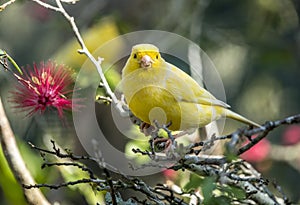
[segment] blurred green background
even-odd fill
[[[218,1],[208,0],[167,0],[163,1],[137,0],[120,1],[114,0],[82,0],[73,5],[65,5],[66,9],[73,15],[88,47],[92,51],[106,41],[125,33],[141,30],[152,29],[168,31],[181,35],[197,43],[209,56],[213,61],[217,68],[224,84],[228,104],[232,106],[234,110],[260,123],[270,120],[280,119],[300,112],[300,40],[299,17],[300,2],[296,0],[222,0]],[[21,1],[10,6],[0,13],[0,48],[7,51],[16,61],[20,65],[25,65],[52,59],[67,65],[78,71],[86,59],[75,52],[79,47],[68,24],[60,14],[45,9],[31,1]],[[61,127],[55,116],[40,116],[36,118],[27,118],[13,111],[6,99],[13,87],[14,79],[2,70],[0,77],[0,92],[6,104],[6,109],[22,151],[24,158],[38,182],[58,183],[63,176],[50,169],[40,171],[41,160],[36,152],[29,149],[25,142],[31,141],[44,147],[45,136],[50,136],[62,145],[84,154],[72,128],[71,118],[69,127]],[[297,150],[299,154],[298,161],[287,162],[283,160],[276,160],[271,156],[264,161],[264,166],[256,164],[266,177],[271,179],[275,178],[292,200],[296,202],[300,200],[300,150]],[[0,204],[22,204],[22,197],[12,177],[9,173],[2,156],[0,167]],[[64,204],[87,204],[89,200],[85,194],[78,195],[78,191],[64,188],[60,190],[51,190],[43,189],[50,201],[58,201]],[[289,127],[287,126],[276,130],[269,135],[268,139],[271,143],[281,145]],[[103,105],[98,106],[101,118],[98,123],[105,123],[107,130],[111,129],[109,122],[109,109]],[[120,147],[124,147],[126,140],[117,139]],[[112,85],[119,77],[115,73],[111,80]],[[300,138],[300,131],[292,134],[294,138]],[[227,130],[232,130],[232,122],[228,122]],[[112,139],[117,134],[112,132]]]

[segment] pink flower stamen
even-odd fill
[[[46,109],[52,107],[57,109],[59,117],[63,118],[63,111],[72,109],[72,100],[68,98],[67,94],[71,92],[67,89],[73,81],[71,73],[68,69],[61,65],[57,65],[53,62],[49,61],[47,63],[41,62],[38,67],[35,63],[32,70],[29,66],[27,72],[23,67],[22,69],[25,74],[24,76],[14,75],[21,84],[18,84],[16,89],[17,91],[13,92],[12,101],[16,104],[15,108],[20,108],[24,111],[28,111],[28,115],[32,115],[37,112],[43,113]]]

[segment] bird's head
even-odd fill
[[[137,69],[144,69],[146,70],[152,68],[156,68],[160,67],[163,60],[160,55],[159,50],[157,47],[151,44],[138,44],[132,47],[132,51],[125,67],[129,72],[133,71]]]

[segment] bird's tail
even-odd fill
[[[256,127],[260,127],[262,126],[258,124],[238,114],[230,110],[226,109],[226,117],[228,117],[235,120],[242,122],[246,124],[252,125]]]

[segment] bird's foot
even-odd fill
[[[141,122],[139,126],[140,130],[144,135],[145,133],[145,136],[149,136],[153,134],[156,130],[157,129],[153,126],[145,122]]]
[[[170,149],[172,144],[172,140],[168,138],[156,137],[158,138],[154,139],[152,143],[153,143],[153,147],[156,152],[166,152]]]

